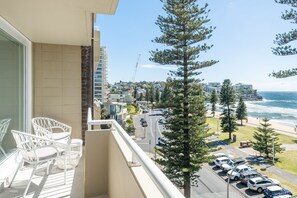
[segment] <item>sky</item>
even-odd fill
[[[210,11],[209,16],[211,21],[206,25],[216,27],[211,38],[205,42],[209,44],[213,44],[213,48],[206,53],[201,54],[200,61],[214,59],[220,62],[208,68],[201,69],[202,74],[197,77],[205,83],[212,82],[222,82],[226,79],[230,79],[233,84],[239,83],[252,84],[254,88],[260,91],[297,91],[297,77],[293,77],[282,79],[277,79],[269,76],[269,73],[283,69],[294,68],[297,56],[277,56],[271,53],[271,48],[276,46],[273,43],[276,34],[286,32],[296,27],[289,22],[281,19],[281,13],[291,8],[285,5],[278,4],[271,0],[199,0],[197,5],[203,6],[208,2]],[[149,61],[151,50],[161,49],[162,45],[152,42],[153,39],[161,35],[159,28],[155,23],[158,15],[165,15],[160,0],[120,0],[115,15],[98,15],[97,20],[95,25],[100,29],[101,35],[101,46],[106,46],[108,55],[108,82],[112,83],[122,81],[132,81],[139,54],[141,54],[135,78],[135,82],[142,81],[165,81],[170,70],[175,68],[171,66],[161,66]]]

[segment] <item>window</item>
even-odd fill
[[[0,146],[4,149],[5,155],[0,150],[0,163],[8,156],[15,152],[15,142],[10,132],[13,129],[23,131],[30,132],[31,128],[30,124],[31,116],[31,46],[31,42],[16,30],[2,18],[0,16],[0,120],[6,119],[10,119],[8,128],[1,142],[0,138]]]

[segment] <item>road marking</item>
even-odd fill
[[[153,128],[152,123],[152,119],[150,119],[150,127],[151,125],[150,130],[152,138],[154,138],[153,132],[152,129]]]

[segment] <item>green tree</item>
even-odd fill
[[[159,88],[157,88],[155,94],[155,100],[158,104],[159,103],[160,97],[160,92]]]
[[[147,86],[145,89],[146,93],[145,91],[145,100],[148,102],[150,99],[149,89]]]
[[[149,89],[149,100],[152,104],[155,100],[155,88],[152,84]]]
[[[166,107],[170,107],[170,103],[173,96],[172,89],[172,82],[168,80],[167,80],[165,84],[163,92],[162,91],[161,96],[160,98],[162,106]]]
[[[242,95],[239,100],[238,105],[236,111],[236,115],[237,119],[241,121],[241,127],[243,124],[243,119],[247,119],[247,108],[243,100]]]
[[[229,140],[231,140],[231,133],[237,130],[236,122],[236,118],[234,114],[234,111],[233,106],[234,108],[236,98],[234,89],[233,88],[230,80],[229,79],[225,79],[223,83],[220,94],[220,104],[224,107],[222,115],[221,113],[222,118],[221,123],[221,127],[223,132],[228,132],[229,134]]]
[[[277,34],[275,38],[274,43],[278,46],[274,48],[272,48],[272,53],[276,55],[281,56],[296,55],[297,53],[297,49],[288,44],[297,40],[297,29],[292,29],[292,30],[286,33]],[[290,10],[285,10],[285,11],[281,16],[282,19],[289,21],[294,24],[296,24],[297,22],[297,12],[296,8],[297,6],[297,1],[295,0],[275,0],[275,2],[281,4],[285,4],[292,7]],[[297,68],[291,68],[293,69],[282,70],[275,72],[273,71],[271,75],[277,78],[285,78],[297,75]]]
[[[108,117],[106,108],[102,107],[100,113],[100,119],[107,119]]]
[[[215,90],[213,90],[211,96],[210,100],[211,106],[211,113],[213,114],[213,118],[215,116],[216,106],[217,101],[218,103],[218,97]]]
[[[209,50],[213,46],[205,44],[205,40],[210,38],[214,28],[205,25],[209,22],[208,15],[209,12],[207,3],[202,7],[198,7],[197,0],[189,0],[185,1],[177,0],[161,0],[166,16],[158,16],[156,23],[159,27],[162,34],[153,41],[166,47],[159,50],[151,51],[151,61],[164,65],[177,65],[177,70],[170,72],[173,77],[172,87],[173,93],[170,112],[171,118],[166,125],[171,131],[163,133],[168,142],[159,150],[161,157],[157,161],[163,167],[163,170],[170,180],[179,187],[183,188],[185,197],[190,197],[191,184],[193,185],[197,184],[198,178],[197,172],[207,160],[208,148],[204,142],[205,137],[207,137],[206,120],[205,114],[207,109],[204,104],[205,100],[201,86],[197,83],[200,81],[194,78],[201,73],[198,70],[215,64],[217,61],[212,60],[208,61],[197,61],[201,53]]]
[[[274,130],[273,128],[270,128],[271,124],[269,124],[269,119],[265,118],[264,118],[261,123],[261,127],[257,127],[257,131],[255,131],[253,136],[255,140],[253,143],[253,148],[261,153],[264,153],[268,158],[271,153],[271,157],[273,153],[273,141],[274,143],[274,153],[278,153],[282,151],[281,145],[282,144],[278,143],[279,138],[277,137],[278,135]]]
[[[143,99],[143,93],[140,93],[139,99],[137,100],[142,101]]]
[[[133,96],[136,101],[137,98],[137,86],[134,86],[133,91]]]

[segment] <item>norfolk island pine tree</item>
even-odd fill
[[[163,8],[167,15],[158,17],[156,23],[160,28],[162,35],[154,39],[154,42],[166,45],[165,49],[159,50],[151,51],[151,60],[160,64],[167,65],[177,65],[177,70],[170,72],[173,77],[172,88],[173,96],[169,106],[171,107],[171,118],[166,125],[171,131],[162,133],[167,140],[166,144],[159,150],[161,157],[157,161],[162,167],[164,172],[173,183],[179,187],[183,188],[185,197],[190,197],[191,184],[197,184],[198,180],[197,173],[204,162],[207,162],[208,147],[204,144],[204,138],[208,136],[206,126],[206,116],[205,118],[206,109],[204,105],[205,100],[199,80],[194,78],[200,74],[197,70],[213,65],[218,62],[213,60],[207,61],[197,61],[200,53],[208,51],[212,47],[202,42],[210,38],[214,28],[205,26],[209,21],[207,4],[200,8],[197,4],[197,0],[161,0],[163,3]]]

